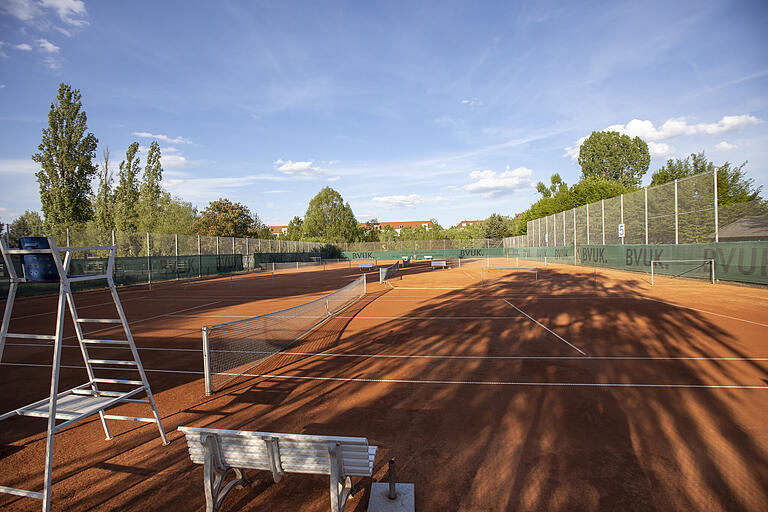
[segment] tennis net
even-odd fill
[[[400,267],[399,261],[396,261],[394,264],[388,267],[379,269],[380,277],[380,283],[383,283],[396,275]]]
[[[654,276],[663,275],[670,277],[681,277],[706,280],[714,284],[715,282],[715,260],[693,260],[683,259],[681,260],[655,260],[650,262],[651,276],[651,283],[654,284]]]
[[[331,294],[301,305],[268,314],[236,321],[203,327],[203,347],[205,386],[206,394],[210,395],[236,377],[243,374],[302,338],[328,319],[346,308],[366,294],[366,277],[362,276],[353,282]]]

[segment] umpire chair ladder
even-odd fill
[[[54,434],[83,419],[98,413],[107,439],[113,439],[106,420],[127,420],[153,423],[157,425],[163,444],[167,445],[168,441],[126,317],[118,296],[113,277],[116,246],[78,247],[57,247],[53,237],[29,239],[38,248],[10,249],[4,239],[0,238],[3,261],[11,281],[0,333],[0,362],[2,357],[6,339],[11,338],[53,341],[54,347],[49,397],[1,415],[0,421],[17,415],[48,418],[43,491],[39,492],[0,486],[0,492],[42,500],[42,511],[47,512],[51,509],[52,464],[54,445]],[[45,255],[50,255],[59,284],[56,329],[54,334],[16,334],[8,332],[18,284],[41,281],[39,269],[33,264],[50,263]],[[106,280],[118,318],[80,318],[77,313],[71,283],[90,280]],[[65,318],[67,305],[71,316],[88,377],[88,382],[63,392],[58,391]],[[74,251],[108,251],[109,255],[105,272],[85,275],[69,275]],[[102,339],[83,333],[82,324],[118,324],[122,326],[125,339]],[[146,404],[151,407],[153,417],[137,417],[108,414],[104,410],[125,402]],[[97,353],[104,349],[123,354],[117,359],[94,358],[90,351]],[[23,275],[19,277],[13,262],[13,255],[21,256]],[[125,370],[136,372],[135,378],[126,379]],[[114,371],[119,371],[119,378],[115,378]],[[137,398],[142,394],[146,395],[144,399]]]

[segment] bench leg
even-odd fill
[[[330,442],[328,444],[330,463],[330,488],[331,512],[344,512],[345,506],[348,499],[351,494],[352,486],[351,477],[344,475],[342,460],[342,448],[339,443]]]
[[[204,467],[204,488],[206,499],[206,512],[218,512],[223,502],[226,498],[229,492],[236,487],[241,488],[250,483],[241,469],[224,466],[221,460],[218,441],[215,436],[207,436],[204,443],[206,452]],[[227,474],[230,469],[234,471],[236,478],[222,487]]]

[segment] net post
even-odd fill
[[[481,267],[481,286],[484,286],[484,271],[485,269]]]
[[[210,347],[208,335],[208,327],[203,325],[202,330],[203,356],[204,368],[205,395],[209,396],[213,394],[211,379],[210,356]]]
[[[713,258],[711,261],[711,281],[714,286],[716,280],[715,275],[715,261]]]
[[[367,292],[367,278],[365,274],[361,277],[363,284],[363,294],[364,296]]]

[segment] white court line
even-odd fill
[[[506,299],[502,300],[514,308],[534,322],[552,334],[565,343],[579,352],[585,356],[588,355],[583,351],[547,327],[542,324],[537,320],[532,317],[510,302]]]
[[[695,308],[688,306],[678,304],[669,302],[660,299],[650,298],[650,297],[646,299],[649,300],[673,306],[692,310],[712,315],[730,319],[764,327],[768,327],[768,324],[761,323],[753,321],[731,316],[713,312]]]
[[[348,319],[388,319],[392,320],[403,319],[447,320],[489,320],[526,318],[523,316],[358,316],[340,316],[338,315],[333,318]],[[243,316],[229,315],[174,315],[167,315],[171,317],[188,318],[253,318],[254,315]],[[300,316],[295,318],[315,318],[311,316]]]
[[[151,317],[138,320],[130,321],[128,323],[129,325],[133,325],[144,322],[163,317],[166,317],[173,314],[196,309],[219,303],[220,301],[215,301],[209,303],[180,310],[175,312],[158,315]],[[94,334],[114,329],[120,328],[116,326],[108,327],[87,332],[82,334],[87,338],[90,337]],[[63,338],[65,340],[76,338],[78,334],[74,334]]]
[[[40,316],[51,315],[55,318],[56,312],[52,310],[50,311],[22,316],[16,316],[12,317],[13,321],[29,318]],[[110,301],[102,303],[83,306],[77,306],[78,311],[84,309],[85,309],[107,305],[114,305],[114,301]],[[138,298],[128,298],[130,299],[121,300],[121,303],[133,301],[141,299]]]
[[[553,387],[585,387],[608,388],[650,388],[673,389],[753,389],[768,390],[768,385],[742,385],[670,384],[614,383],[545,382],[509,381],[478,381],[406,379],[322,377],[268,374],[251,374],[247,373],[239,374],[222,372],[219,375],[274,379],[349,382],[376,383],[409,384],[475,385],[502,386]],[[203,375],[203,371],[156,369],[145,369],[146,372],[161,373]],[[0,363],[9,366],[50,367],[50,365],[13,363]],[[61,368],[74,369],[86,369],[82,366],[62,365]],[[114,370],[133,371],[127,368],[103,368],[107,370]]]
[[[482,359],[495,360],[538,360],[547,361],[570,360],[583,362],[598,361],[718,361],[743,362],[768,361],[768,357],[749,357],[727,356],[718,357],[698,356],[590,356],[586,357],[580,356],[507,356],[439,355],[417,354],[410,355],[388,354],[381,354],[318,352],[299,352],[281,351],[276,354],[270,351],[226,350],[214,350],[221,353],[234,353],[267,354],[329,358],[337,357],[346,358],[416,359],[459,360],[465,359],[472,360]],[[137,346],[138,351],[172,351],[201,353],[202,349],[196,348],[143,347]],[[33,347],[41,347],[50,348],[51,344],[25,343],[6,343],[6,346]],[[72,344],[63,344],[64,348],[78,349],[80,345]]]

